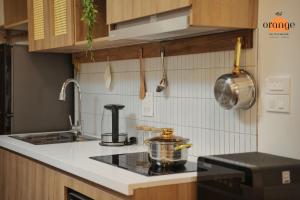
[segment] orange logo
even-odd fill
[[[269,22],[264,22],[263,25],[264,28],[268,28],[270,33],[273,34],[279,33],[278,34],[282,33],[282,34],[286,33],[291,29],[295,28],[295,26],[296,26],[294,22],[291,22],[287,19],[282,16],[283,14],[282,10],[281,12],[277,12],[275,13],[276,17],[275,17]]]

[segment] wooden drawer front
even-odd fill
[[[112,24],[120,22],[126,21],[143,17],[159,13],[175,10],[180,8],[187,7],[191,5],[191,1],[189,0],[134,0],[111,0],[107,1],[107,20],[108,24]]]

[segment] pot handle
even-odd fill
[[[145,139],[147,140],[144,140],[144,144],[148,145],[149,143],[149,139]]]
[[[233,75],[237,75],[237,76],[239,75],[241,70],[240,69],[240,63],[241,51],[242,41],[242,37],[238,37],[237,40],[235,50],[235,55],[234,68],[232,72]]]
[[[192,144],[182,144],[184,145],[180,145],[175,147],[175,151],[176,151],[189,148],[192,147]]]

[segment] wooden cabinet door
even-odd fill
[[[97,185],[86,182],[88,181],[79,180],[70,175],[52,168],[27,158],[0,148],[0,199],[3,200],[66,200],[67,188],[72,189],[89,197],[96,200],[129,200],[130,198]]]
[[[45,50],[63,47],[68,47],[74,44],[74,31],[73,8],[74,2],[70,0],[28,0],[28,12],[29,22],[28,26],[29,36],[29,51],[36,51]]]
[[[0,149],[0,173],[1,177],[0,186],[0,200],[54,200],[53,198],[54,190],[53,192],[54,180],[54,171],[50,170],[46,167],[40,164],[35,162],[2,149]]]
[[[27,1],[25,0],[4,0],[4,14],[5,26],[11,26],[20,24],[27,20]]]
[[[48,0],[49,4],[50,17],[49,21],[50,25],[50,36],[51,48],[55,48],[72,46],[74,43],[74,1],[72,0]]]
[[[258,17],[258,0],[198,0],[193,0],[192,5],[193,5],[192,9],[191,24],[193,26],[205,26],[216,27],[237,28],[249,28],[254,29],[257,27]]]
[[[161,13],[178,9],[185,7],[187,7],[191,5],[191,1],[189,0],[111,0],[107,1],[107,20],[108,24],[112,24],[139,18],[155,14]]]
[[[49,25],[50,27],[49,20],[49,12],[47,8],[49,7],[49,1],[47,0],[28,0],[28,27],[29,51],[36,51],[45,49],[49,49],[51,47],[49,31],[50,30]]]

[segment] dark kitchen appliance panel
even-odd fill
[[[236,179],[240,182],[243,177],[243,173],[239,171],[227,168],[220,166],[207,163],[200,165],[195,162],[186,162],[186,164],[179,166],[174,166],[164,167],[156,166],[152,165],[149,161],[149,156],[148,152],[140,152],[136,153],[132,153],[103,156],[90,157],[91,159],[111,165],[142,175],[152,177],[150,176],[167,175],[182,173],[195,172],[199,173],[198,174],[198,178],[202,180],[201,181],[214,179],[216,177],[225,179],[228,178]]]
[[[231,169],[238,170],[244,174],[244,181],[240,184],[233,184],[231,179],[223,180],[217,176],[215,180],[203,181],[198,180],[198,185],[199,199],[206,197],[207,200],[219,198],[221,200],[239,199],[244,200],[296,200],[300,199],[300,161],[293,159],[262,153],[253,152],[251,153],[245,153],[224,155],[201,157],[198,160],[198,164],[203,163],[217,165]]]
[[[164,175],[180,173],[195,172],[197,171],[197,163],[189,162],[187,162],[184,166],[176,167],[164,167],[152,166],[150,162],[149,163],[148,153],[146,152],[139,152],[139,153],[117,154],[116,155],[102,156],[90,157],[91,159],[111,165],[130,171],[136,173],[146,176],[151,176]]]
[[[10,133],[11,129],[11,120],[12,114],[11,107],[12,89],[12,85],[11,80],[12,76],[11,59],[11,47],[7,45],[0,45],[0,98],[0,134],[3,133]]]
[[[57,99],[60,89],[61,84],[68,78],[73,77],[73,70],[71,62],[71,56],[64,54],[29,53],[27,46],[15,45],[11,46],[7,45],[0,45],[0,68],[1,80],[0,107],[1,113],[0,134],[10,134],[30,132],[39,132],[68,130],[70,127],[68,119],[69,114],[73,115],[73,100],[71,99],[65,104],[60,103]],[[74,93],[70,90],[69,92]]]
[[[88,197],[84,195],[69,188],[67,188],[67,200],[93,200],[93,199]]]

